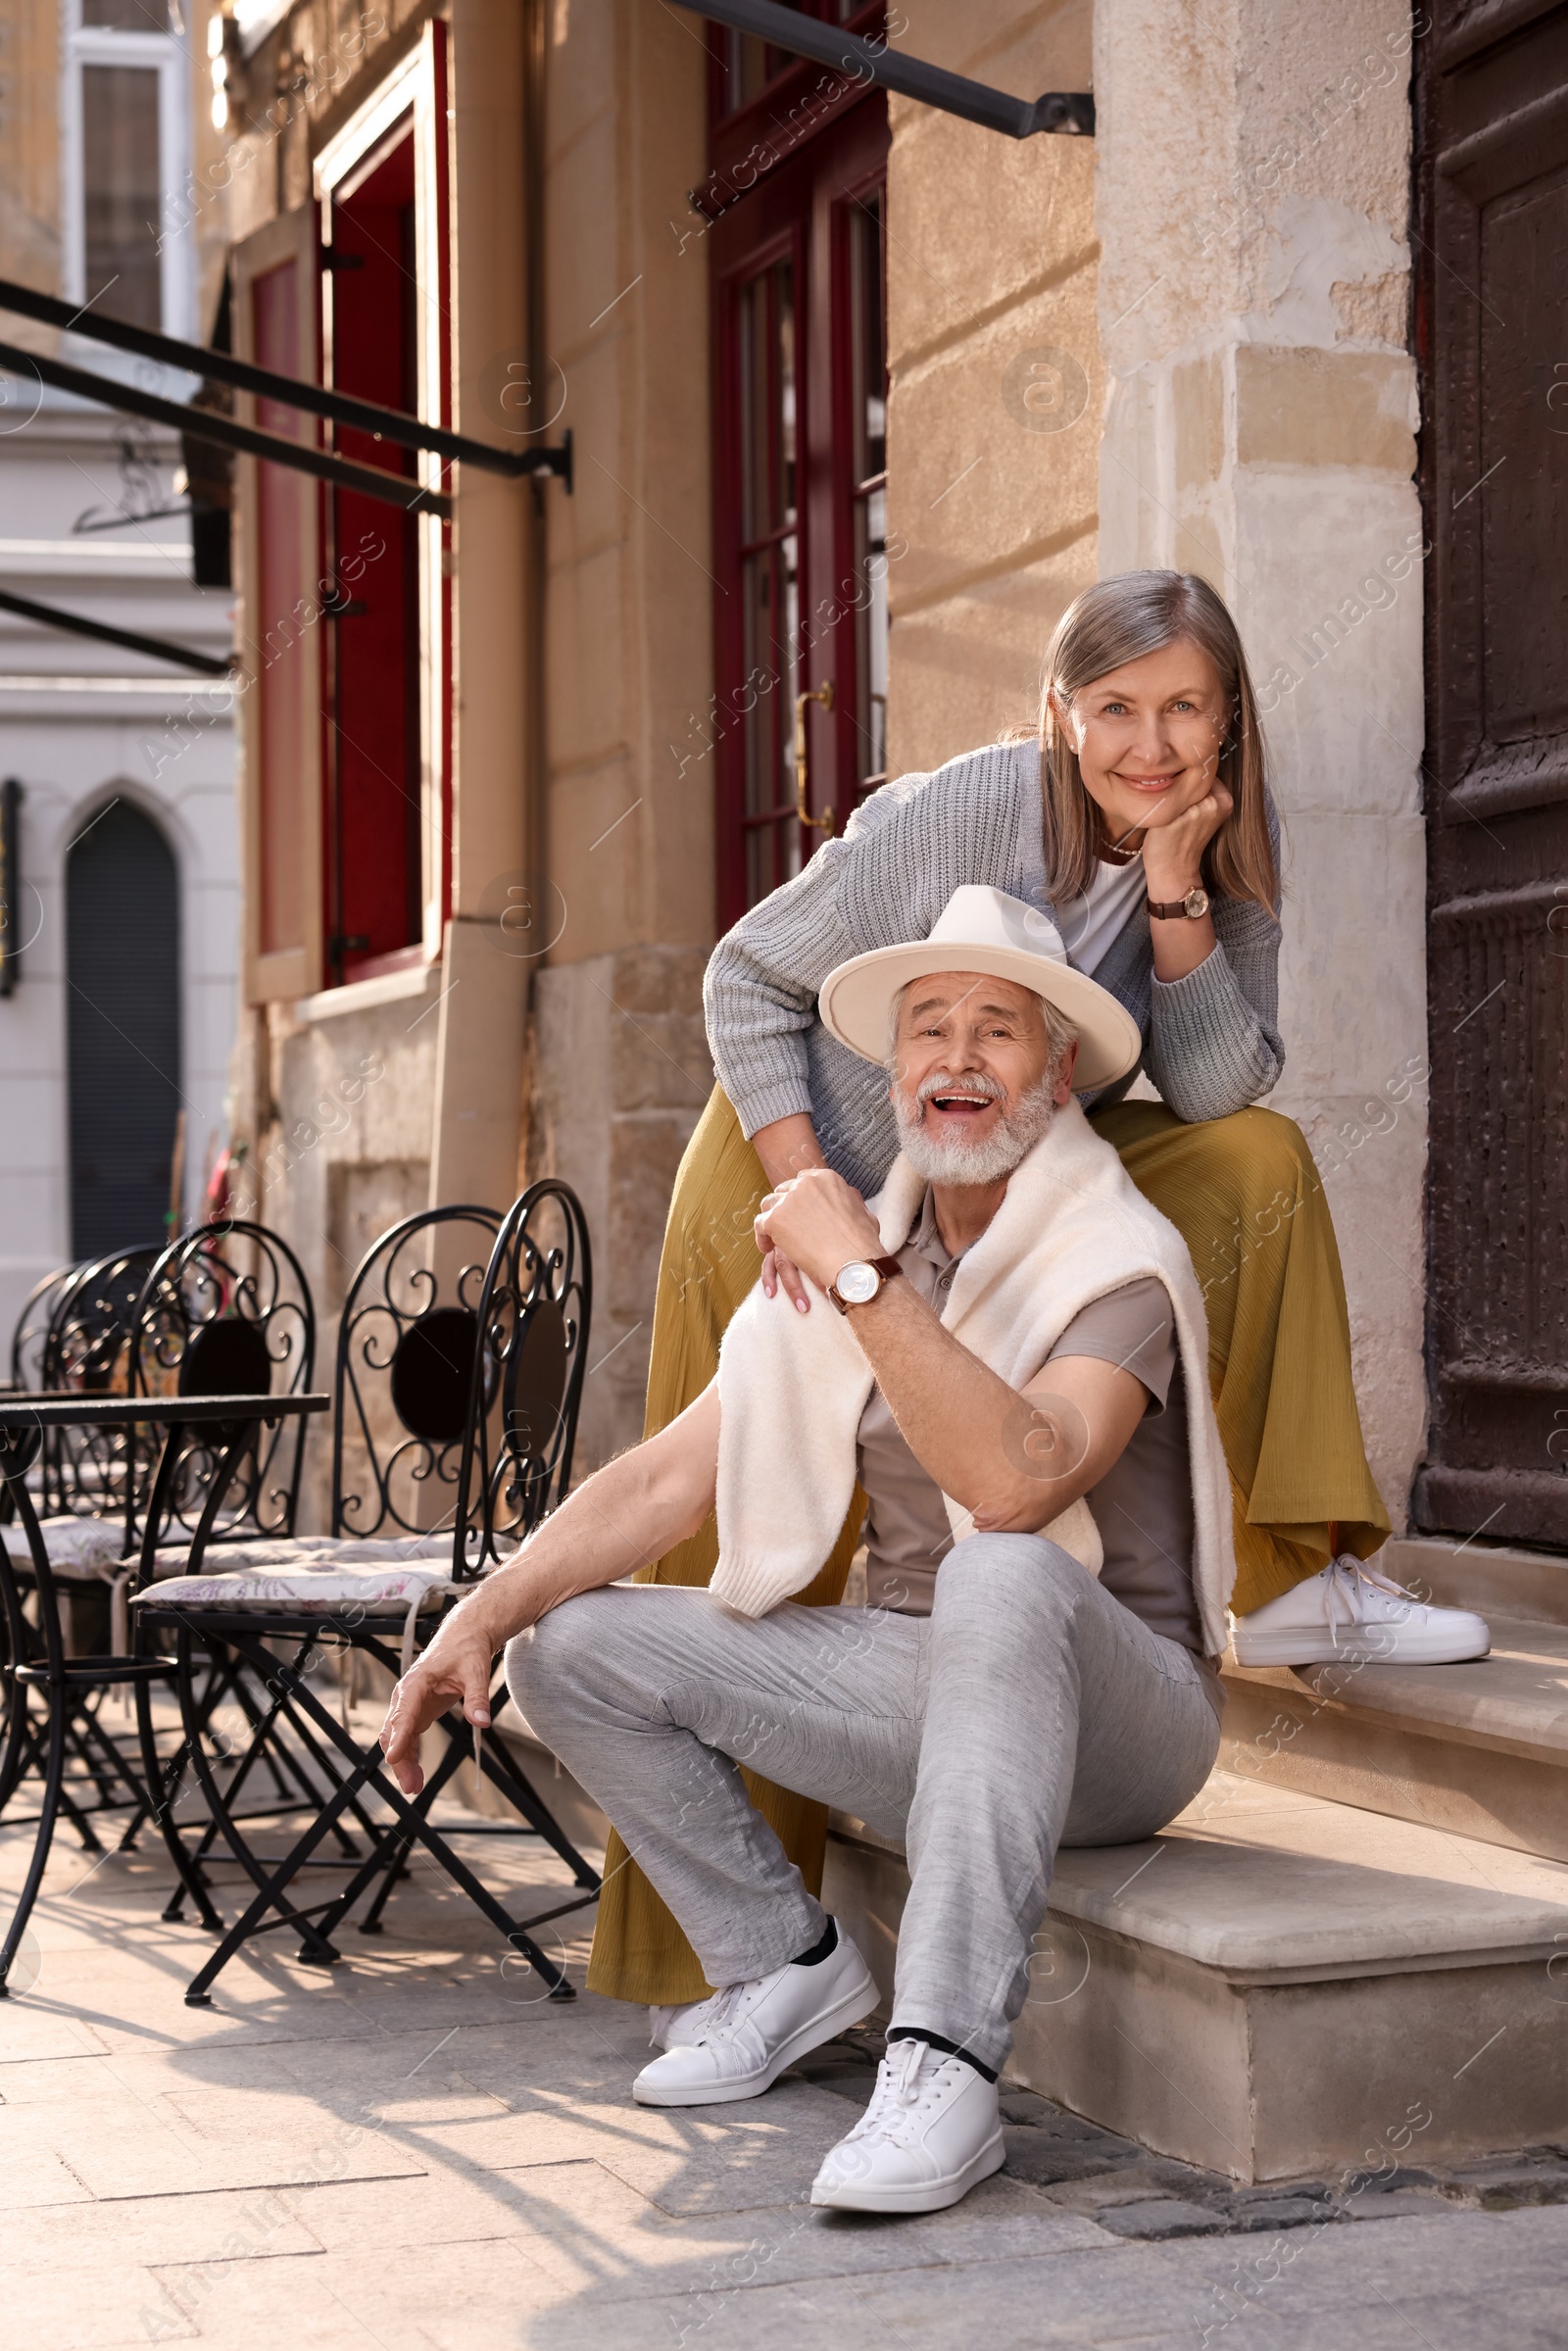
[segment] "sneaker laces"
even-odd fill
[[[1347,1553],[1341,1555],[1324,1571],[1327,1620],[1331,1632],[1337,1635],[1341,1628],[1365,1625],[1371,1592],[1378,1592],[1404,1602],[1412,1613],[1422,1605],[1409,1591]]]
[[[758,1989],[757,1983],[741,1983],[721,1988],[705,2004],[708,2010],[698,2045],[702,2045],[741,2021],[737,2013],[745,1997]]]
[[[903,2038],[888,2045],[870,2100],[858,2123],[847,2135],[850,2140],[899,2139],[906,2123],[922,2105],[934,2082],[920,2080],[926,2057],[941,2058],[929,2043],[917,2038]]]

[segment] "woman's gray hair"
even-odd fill
[[[1079,1041],[1079,1030],[1049,999],[1042,996],[1037,999],[1040,1004],[1048,1038],[1049,1054],[1048,1077],[1054,1084],[1070,1050]],[[910,987],[916,984],[911,979],[894,995],[889,1011],[888,1051],[885,1064],[891,1075],[897,1075],[899,1027],[904,1003]]]

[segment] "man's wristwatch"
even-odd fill
[[[1147,900],[1148,912],[1152,918],[1166,919],[1188,918],[1200,919],[1210,911],[1209,894],[1200,886],[1197,886],[1178,901],[1159,903],[1151,898]]]
[[[847,1313],[850,1307],[867,1304],[875,1298],[886,1281],[901,1274],[903,1270],[898,1257],[884,1256],[871,1260],[852,1260],[843,1266],[825,1293],[841,1313]]]

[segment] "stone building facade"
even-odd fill
[[[58,1265],[124,1247],[162,1246],[171,1213],[199,1214],[205,1169],[223,1142],[236,1002],[239,873],[230,694],[169,661],[77,636],[9,612],[0,615],[0,775],[18,784],[16,904],[0,910],[18,955],[13,986],[0,996],[0,1328],[8,1344],[24,1298]],[[106,293],[118,315],[182,338],[200,338],[212,318],[227,239],[223,205],[196,210],[182,193],[220,151],[206,100],[208,63],[174,14],[119,0],[0,1],[0,275],[77,304]],[[41,385],[21,361],[0,372],[0,585],[19,598],[223,661],[231,636],[230,596],[195,586],[177,435]],[[3,339],[180,401],[197,380],[0,312]],[[176,1118],[184,1110],[183,1168],[175,1171]]]
[[[599,1276],[584,1435],[594,1459],[638,1434],[659,1242],[673,1170],[710,1082],[699,999],[706,950],[735,907],[749,725],[726,677],[737,603],[760,562],[730,512],[747,433],[726,340],[769,269],[774,341],[744,366],[779,367],[779,305],[800,296],[801,380],[789,389],[803,516],[809,506],[811,366],[805,294],[812,260],[869,217],[884,247],[885,471],[846,490],[845,515],[873,514],[881,587],[829,621],[858,632],[862,720],[872,693],[877,774],[921,769],[1036,716],[1043,646],[1059,612],[1097,574],[1156,563],[1203,571],[1238,611],[1263,694],[1287,846],[1283,1025],[1291,1057],[1273,1103],[1301,1122],[1332,1186],[1371,1459],[1397,1524],[1424,1445],[1425,855],[1422,808],[1424,528],[1418,487],[1411,285],[1412,58],[1426,22],[1394,0],[1332,0],[1305,15],[1256,0],[995,0],[962,9],[910,0],[888,12],[893,46],[1008,92],[1094,90],[1097,135],[1011,140],[942,112],[742,49],[698,15],[638,0],[380,0],[377,10],[252,8],[229,31],[228,228],[237,269],[291,216],[337,203],[334,153],[373,159],[399,74],[446,94],[444,254],[420,293],[450,323],[450,380],[423,388],[462,431],[504,445],[573,446],[573,489],[457,469],[451,532],[420,559],[451,590],[443,645],[451,728],[424,722],[422,912],[397,955],[312,965],[308,986],[260,988],[253,930],[234,1101],[265,1212],[297,1240],[329,1303],[366,1240],[425,1199],[507,1198],[527,1174],[560,1171],[585,1199]],[[841,819],[867,776],[824,705],[805,712],[813,767]],[[770,204],[751,280],[735,258]],[[762,747],[795,791],[786,728]],[[375,1068],[362,1102],[342,1106],[344,1073]],[[781,683],[815,688],[814,650]],[[872,30],[872,11],[810,10]]]

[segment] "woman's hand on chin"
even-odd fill
[[[1233,796],[1217,779],[1195,803],[1167,813],[1153,812],[1148,822],[1143,845],[1143,857],[1149,896],[1161,903],[1184,895],[1200,882],[1202,858],[1208,845],[1234,808]]]

